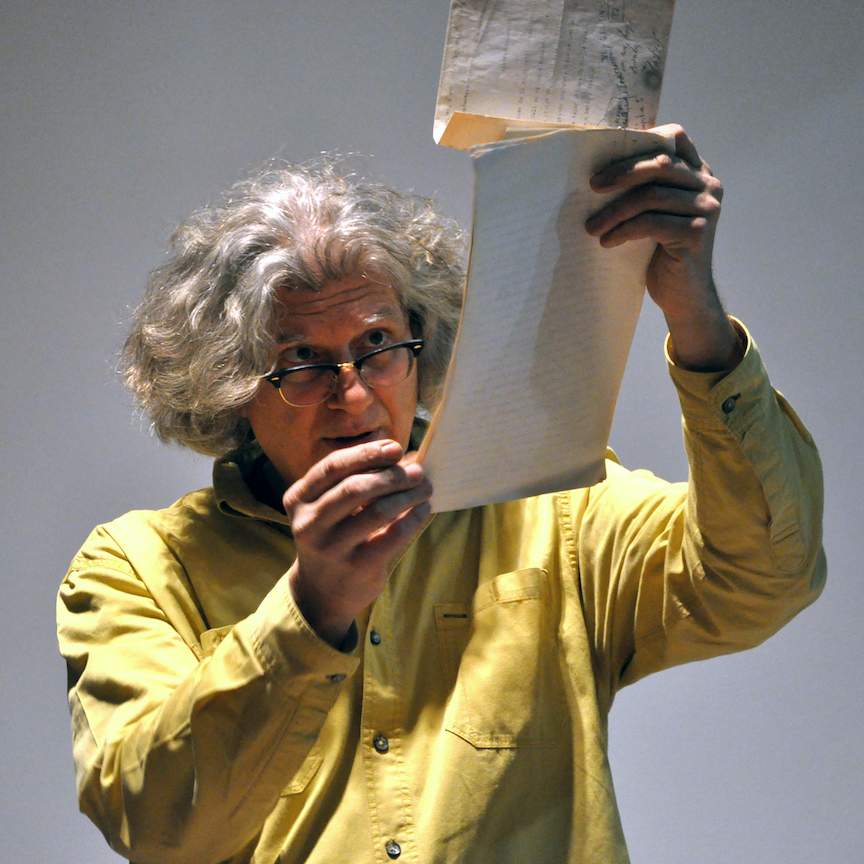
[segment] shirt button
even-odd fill
[[[398,858],[401,854],[401,847],[396,841],[390,840],[385,845],[385,850],[390,858],[394,859]]]
[[[373,629],[370,633],[370,641],[372,645],[379,645],[381,642],[381,636]]]
[[[738,398],[740,398],[740,394],[735,394],[737,395],[731,396],[724,401],[721,406],[722,410],[725,414],[730,414],[735,408]]]
[[[341,673],[332,674],[327,676],[327,679],[332,683],[340,683],[346,679],[346,675]]]
[[[389,743],[387,738],[383,735],[378,735],[373,740],[374,749],[381,754],[387,753],[389,749]]]

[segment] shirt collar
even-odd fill
[[[228,516],[253,518],[290,525],[290,521],[285,513],[270,504],[266,500],[278,499],[281,484],[277,472],[255,439],[249,443],[216,460],[213,469],[213,487],[219,509]]]

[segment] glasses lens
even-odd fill
[[[280,382],[280,390],[284,399],[288,404],[300,407],[314,405],[324,401],[330,393],[334,379],[333,370],[312,367],[293,370],[284,374]]]
[[[397,385],[407,379],[413,369],[414,357],[413,351],[408,346],[393,346],[365,358],[362,363],[360,370],[361,377],[371,388],[385,388]]]
[[[414,369],[416,348],[397,344],[360,358],[353,364],[314,365],[281,371],[279,381],[280,394],[285,402],[296,407],[312,406],[324,402],[334,390],[334,386],[340,371],[354,365],[363,381],[370,387],[377,389],[392,387],[406,380]]]

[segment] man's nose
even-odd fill
[[[358,370],[351,365],[345,364],[341,368],[333,384],[333,391],[328,401],[335,406],[354,413],[358,413],[366,409],[374,398],[372,390],[361,377]]]

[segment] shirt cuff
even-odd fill
[[[338,685],[355,672],[359,665],[359,659],[348,652],[355,650],[358,641],[356,627],[352,628],[338,651],[318,636],[305,619],[295,603],[287,578],[283,577],[266,596],[256,612],[247,620],[253,622],[249,635],[256,654],[265,670],[292,690],[303,692],[305,701],[320,701],[322,707],[330,705],[338,691]]]
[[[684,369],[676,365],[673,358],[670,337],[666,338],[666,356],[670,375],[676,387],[684,416],[689,426],[727,427],[739,441],[758,416],[763,399],[774,394],[756,344],[743,324],[730,316],[742,345],[743,357],[733,370],[714,372],[698,372]]]

